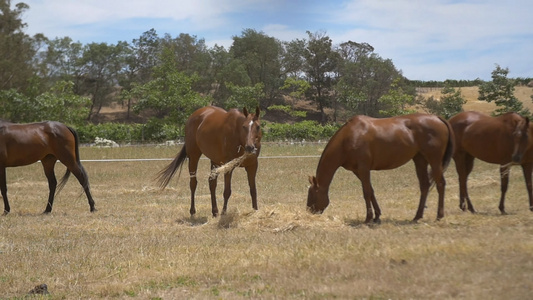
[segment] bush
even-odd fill
[[[81,142],[86,144],[93,143],[97,137],[114,141],[120,144],[131,143],[161,142],[171,140],[178,140],[184,136],[183,127],[176,125],[171,125],[159,119],[153,118],[145,124],[123,124],[117,123],[87,124],[76,128]],[[283,141],[288,140],[297,141],[308,140],[306,141],[328,140],[340,127],[340,125],[334,124],[321,125],[314,121],[306,121],[291,124],[281,123],[266,123],[263,127],[263,141]]]
[[[125,124],[115,123],[89,124],[77,127],[76,129],[79,135],[80,141],[82,143],[93,143],[97,136],[98,137],[115,141],[119,143],[131,143],[154,142],[158,142],[166,140],[174,140],[183,136],[183,133],[181,129],[178,125],[169,125],[156,119],[152,119],[146,124]]]
[[[316,121],[305,120],[307,121],[298,122],[293,124],[275,123],[270,123],[265,126],[264,133],[264,140],[269,141],[298,140],[309,140],[314,141],[318,140],[329,139],[341,126],[334,124],[319,125]]]

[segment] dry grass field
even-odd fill
[[[458,209],[458,185],[453,163],[447,172],[446,217],[435,222],[437,195],[435,190],[431,191],[424,219],[416,224],[411,223],[418,203],[418,186],[412,162],[396,170],[373,172],[374,189],[383,212],[381,225],[364,225],[365,210],[360,184],[350,172],[339,169],[331,187],[331,203],[322,216],[306,213],[307,176],[314,173],[319,158],[268,158],[274,156],[319,155],[324,145],[294,145],[268,144],[263,146],[258,177],[259,211],[252,211],[244,169],[235,170],[228,215],[212,219],[207,180],[209,173],[207,160],[202,160],[198,175],[197,216],[190,218],[188,178],[174,179],[166,190],[160,192],[152,179],[168,161],[134,162],[85,162],[99,212],[91,213],[82,190],[73,177],[56,200],[52,214],[43,216],[48,186],[39,164],[8,169],[8,183],[12,212],[0,218],[0,299],[24,298],[35,285],[46,283],[51,294],[44,299],[521,299],[530,298],[533,290],[533,213],[528,210],[527,196],[521,172],[517,167],[512,169],[507,204],[509,215],[501,216],[497,208],[499,196],[498,166],[477,162],[469,183],[471,198],[479,214],[464,213]],[[129,147],[106,149],[83,147],[81,153],[82,159],[125,158],[171,158],[178,152],[179,147]],[[56,174],[62,175],[64,168],[58,163]],[[222,195],[222,187],[219,181],[218,196]]]
[[[461,91],[462,95],[467,102],[462,108],[466,111],[472,110],[475,111],[479,111],[490,115],[496,108],[496,106],[493,102],[489,103],[490,102],[482,101],[478,100],[479,92],[478,93],[479,88],[476,86],[472,87],[455,88]],[[524,103],[524,107],[528,108],[531,111],[533,111],[533,102],[531,97],[533,94],[533,88],[525,86],[517,86],[514,93],[518,100]],[[418,93],[426,98],[432,96],[436,99],[439,99],[441,96],[441,92],[442,88],[424,88]]]

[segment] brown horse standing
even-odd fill
[[[4,214],[10,213],[10,208],[7,195],[6,172],[6,167],[14,167],[28,165],[36,162],[40,160],[43,166],[45,174],[48,180],[49,188],[49,195],[47,205],[44,213],[51,213],[56,189],[58,193],[63,188],[72,172],[83,187],[89,203],[91,212],[95,211],[95,204],[90,192],[88,177],[80,161],[79,154],[79,143],[78,136],[75,130],[59,122],[46,122],[26,124],[16,124],[0,121],[0,188],[4,203]],[[67,169],[58,186],[54,171],[54,167],[57,160],[63,163]]]
[[[242,113],[235,109],[227,111],[217,107],[209,106],[197,110],[190,116],[185,125],[185,144],[173,161],[159,173],[158,178],[162,188],[166,187],[178,168],[182,165],[185,159],[189,157],[189,165],[191,200],[190,215],[196,214],[195,204],[195,193],[197,185],[196,173],[199,160],[202,154],[211,160],[211,168],[222,165],[242,155],[246,152],[255,154],[245,159],[240,166],[244,167],[247,173],[253,209],[257,210],[257,195],[255,179],[258,167],[258,157],[261,146],[260,142],[262,135],[259,119],[260,111],[257,107],[255,114],[249,114],[245,107]],[[231,186],[232,170],[224,175],[224,203],[222,214],[226,212],[229,198],[231,194]],[[217,178],[210,178],[209,183],[213,216],[218,216],[218,209],[215,195],[217,182]]]
[[[376,200],[372,186],[370,176],[371,170],[387,170],[400,167],[412,159],[415,165],[421,193],[419,205],[414,221],[422,218],[429,189],[433,179],[437,186],[439,197],[437,219],[441,219],[444,215],[444,203],[445,181],[443,173],[450,161],[453,153],[454,145],[453,131],[447,121],[434,115],[420,114],[414,114],[381,119],[377,119],[366,116],[356,116],[352,118],[335,133],[326,146],[322,154],[317,168],[316,175],[309,178],[311,185],[308,191],[307,208],[314,213],[321,213],[329,204],[328,188],[336,171],[340,166],[352,172],[361,180],[367,212],[365,223],[371,222],[373,215],[372,206],[375,212],[374,222],[380,222],[381,211]],[[430,180],[427,168],[429,163],[431,169],[432,179]]]
[[[459,179],[460,189],[460,209],[466,210],[465,199],[470,211],[474,214],[475,210],[468,195],[467,184],[468,177],[473,168],[474,158],[478,158],[486,162],[500,165],[501,181],[501,195],[499,207],[502,214],[506,214],[504,204],[509,178],[508,168],[510,164],[521,164],[526,182],[531,210],[533,211],[533,203],[531,179],[533,166],[533,153],[532,140],[528,136],[533,130],[529,123],[529,119],[514,113],[509,113],[496,117],[492,117],[476,112],[471,111],[460,113],[452,117],[449,121],[453,128],[455,133],[457,149],[454,158]]]

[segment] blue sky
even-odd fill
[[[41,33],[50,38],[67,36],[82,43],[103,42],[114,44],[120,41],[130,42],[153,27],[161,38],[167,33],[176,38],[181,32],[205,39],[207,46],[222,45],[228,49],[231,45],[233,36],[240,36],[244,28],[251,28],[283,41],[307,38],[306,31],[323,31],[337,44],[348,41],[369,43],[382,58],[391,59],[407,78],[416,80],[481,79],[488,80],[496,64],[510,69],[509,77],[533,77],[533,19],[531,15],[531,2],[527,0],[365,0],[332,1],[316,0],[198,0],[192,1],[158,0],[12,0],[12,5],[22,1],[31,7],[22,17],[27,24],[26,33],[31,35]]]

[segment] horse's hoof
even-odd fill
[[[375,224],[381,224],[381,220],[378,218],[379,219],[374,219],[373,222]]]

